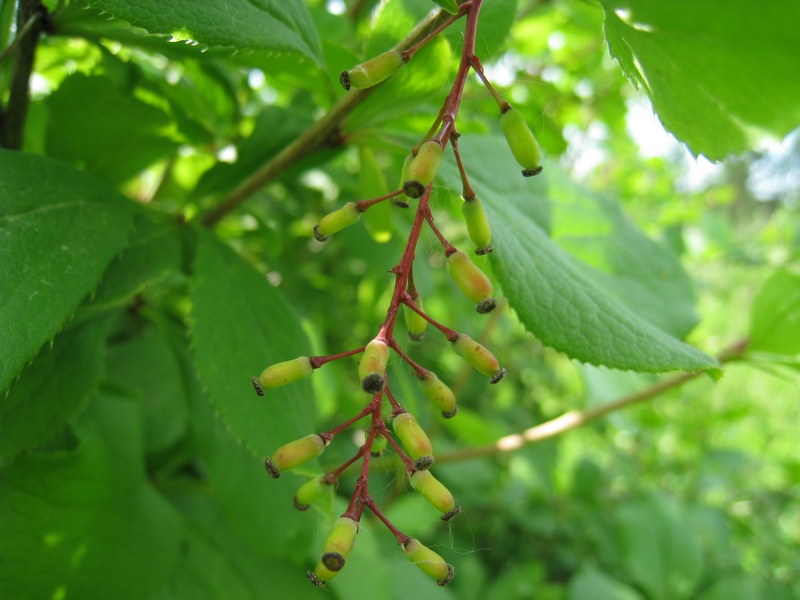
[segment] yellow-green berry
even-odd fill
[[[373,441],[372,446],[370,451],[371,455],[376,457],[382,455],[388,443],[386,437],[380,434],[376,434]]]
[[[323,217],[318,224],[313,229],[313,235],[319,241],[325,241],[331,235],[340,231],[346,227],[352,225],[360,219],[361,213],[356,202],[348,202],[347,204]]]
[[[434,139],[430,139],[423,143],[420,147],[416,155],[408,165],[402,187],[406,195],[412,198],[419,198],[433,181],[443,158],[444,150],[440,143]]]
[[[501,369],[497,360],[491,352],[479,343],[474,341],[467,334],[458,334],[455,339],[451,340],[451,344],[454,351],[463,358],[481,373],[491,377],[491,383],[497,383],[505,374],[505,369]]]
[[[294,506],[299,510],[304,511],[308,509],[311,504],[332,490],[334,486],[329,483],[325,475],[321,475],[309,480],[300,486],[295,495],[294,500]]]
[[[468,231],[469,236],[475,246],[475,253],[479,255],[490,253],[493,249],[491,245],[491,229],[482,204],[480,200],[476,195],[469,199],[465,199],[462,205],[462,211]]]
[[[278,478],[281,472],[291,469],[304,463],[322,454],[327,444],[318,434],[311,434],[293,441],[277,449],[273,454],[271,458],[265,458],[265,467],[273,478]]]
[[[348,71],[343,71],[340,76],[340,83],[346,90],[355,89],[363,89],[372,87],[386,80],[400,70],[406,62],[403,56],[398,50],[390,50],[356,66]]]
[[[460,511],[460,507],[455,504],[455,500],[451,492],[427,470],[417,470],[410,474],[410,480],[412,487],[425,497],[432,506],[444,514],[441,519],[447,521]]]
[[[403,310],[404,318],[408,333],[409,338],[413,341],[419,341],[423,339],[428,323],[428,321],[415,311],[404,305]],[[411,299],[420,310],[424,310],[422,299],[418,294],[414,294]]]
[[[389,354],[389,349],[387,345],[383,340],[374,339],[366,346],[359,364],[359,374],[362,384],[362,389],[366,392],[372,394],[376,394],[382,391],[384,384],[384,376],[388,362]]]
[[[401,174],[399,188],[402,189],[405,181],[408,168],[409,165],[414,158],[414,154],[410,154],[405,157],[401,170]],[[399,207],[403,208],[407,208],[410,206],[409,202],[410,198],[404,193],[392,198],[392,202]]]
[[[540,165],[541,153],[538,142],[519,111],[507,105],[500,119],[500,125],[509,146],[516,160],[523,169],[522,174],[527,177],[539,174],[542,169]]]
[[[435,552],[424,545],[416,539],[412,538],[402,546],[404,552],[408,560],[415,564],[424,572],[436,580],[439,585],[443,586],[450,582],[454,575],[454,568],[444,561],[442,557]]]
[[[392,422],[392,428],[398,437],[411,458],[418,459],[424,456],[432,456],[433,452],[431,442],[424,430],[419,425],[412,413],[404,412],[395,416]]]
[[[492,298],[493,287],[490,281],[480,268],[475,265],[466,254],[460,251],[455,251],[448,256],[446,264],[448,272],[466,297],[477,304],[477,311],[483,314],[492,311],[496,305],[496,300]]]
[[[425,376],[419,379],[419,386],[422,391],[434,404],[441,411],[442,417],[449,418],[454,417],[458,410],[454,393],[442,382],[434,372],[428,371]]]
[[[291,360],[277,363],[266,368],[257,379],[253,382],[259,395],[263,395],[263,388],[276,388],[298,380],[310,377],[313,371],[313,367],[308,357],[302,356]]]
[[[358,523],[349,517],[342,516],[336,522],[324,545],[322,557],[313,572],[308,571],[307,575],[310,581],[319,587],[323,587],[325,583],[335,577],[344,566],[347,558],[354,544],[355,538],[359,528]]]

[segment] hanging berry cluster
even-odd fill
[[[420,342],[430,324],[450,342],[452,350],[495,384],[506,374],[492,353],[473,339],[440,323],[427,314],[413,278],[414,253],[423,227],[426,223],[441,243],[449,275],[482,315],[496,308],[492,283],[467,254],[450,244],[435,224],[429,205],[431,186],[448,145],[452,148],[462,181],[462,211],[475,252],[480,255],[492,252],[490,227],[480,201],[470,185],[459,152],[455,122],[468,73],[473,69],[497,102],[500,112],[500,125],[514,157],[528,178],[541,172],[539,146],[520,113],[512,107],[492,88],[474,51],[481,0],[471,0],[458,5],[455,0],[435,0],[452,16],[415,46],[405,50],[390,50],[341,74],[340,81],[345,89],[364,89],[381,83],[403,68],[419,48],[461,17],[466,17],[465,37],[460,65],[453,86],[430,130],[409,154],[403,165],[400,189],[375,198],[349,203],[322,218],[312,233],[320,242],[358,221],[364,212],[390,200],[399,207],[409,207],[414,200],[418,204],[403,255],[391,271],[395,276],[394,290],[385,318],[377,334],[366,346],[327,356],[300,357],[267,367],[253,382],[257,394],[311,376],[314,370],[333,360],[361,353],[358,371],[363,390],[372,398],[359,413],[329,431],[311,434],[281,446],[264,463],[273,478],[322,454],[337,434],[363,418],[370,418],[364,443],[350,459],[336,469],[307,481],[298,490],[293,502],[300,511],[333,489],[344,470],[360,460],[362,469],[346,511],[338,518],[325,542],[320,562],[306,576],[321,588],[343,568],[354,543],[365,507],[372,511],[395,536],[406,557],[443,586],[451,580],[455,570],[441,556],[396,528],[381,511],[369,492],[370,459],[390,445],[402,461],[412,487],[442,513],[442,521],[450,521],[460,510],[451,493],[429,470],[434,462],[432,445],[425,432],[392,394],[386,368],[392,350],[409,366],[418,379],[420,388],[446,419],[456,416],[458,409],[454,393],[432,372],[410,358],[401,348],[393,332],[401,307],[409,337]],[[388,419],[381,411],[388,402]]]

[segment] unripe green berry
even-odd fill
[[[274,364],[266,368],[257,379],[258,385],[262,388],[276,388],[298,380],[310,377],[313,371],[313,367],[308,357],[302,356],[295,359]]]
[[[424,336],[428,321],[415,311],[404,305],[403,310],[404,318],[408,333],[409,338],[413,341],[420,341]],[[424,310],[422,299],[419,295],[415,294],[412,298],[413,301],[420,310]]]
[[[319,475],[301,485],[296,494],[293,501],[296,509],[303,511],[307,510],[311,504],[332,490],[334,486],[327,482],[326,475]]]
[[[422,391],[434,404],[441,412],[442,416],[446,418],[454,417],[457,412],[456,398],[450,388],[443,383],[434,372],[428,371],[425,376],[419,379],[419,386]]]
[[[392,422],[393,429],[411,458],[418,459],[424,456],[430,456],[433,454],[431,442],[424,430],[419,425],[412,413],[404,412],[395,416]]]
[[[327,444],[318,434],[311,434],[302,438],[293,441],[277,449],[271,458],[265,458],[265,467],[269,471],[273,478],[279,478],[281,471],[288,470],[300,465],[322,454]]]
[[[538,142],[519,111],[512,107],[508,106],[501,115],[500,122],[501,128],[506,138],[508,144],[516,160],[523,168],[522,174],[527,177],[539,174],[542,169],[540,165],[541,153]]]
[[[384,451],[388,443],[386,438],[382,435],[377,434],[379,435],[375,435],[370,452],[372,456],[380,456]]]
[[[462,205],[462,211],[470,238],[475,246],[475,253],[481,255],[489,253],[494,249],[490,246],[491,238],[491,229],[481,202],[475,195],[473,197],[464,201]]]
[[[442,160],[444,152],[443,148],[439,142],[433,139],[429,139],[420,146],[416,156],[410,162],[406,171],[406,175],[402,187],[406,195],[412,198],[419,198],[423,194],[425,190],[432,182],[437,172]]]
[[[505,369],[501,369],[497,360],[491,352],[483,346],[473,340],[467,334],[458,334],[456,338],[450,341],[454,351],[472,365],[476,370],[485,375],[492,377],[491,383],[497,383],[505,374]]]
[[[374,339],[366,346],[359,364],[359,376],[362,382],[362,387],[365,392],[372,394],[378,394],[383,388],[384,382],[384,378],[389,356],[389,349],[387,345],[383,340]]]
[[[415,564],[424,572],[436,580],[439,585],[443,586],[450,582],[454,575],[454,568],[444,561],[442,557],[432,550],[425,546],[418,540],[412,538],[402,546],[408,560]]]
[[[446,265],[449,273],[466,297],[477,304],[477,311],[483,314],[489,312],[495,308],[496,302],[492,297],[493,287],[490,281],[480,268],[475,265],[466,254],[460,251],[455,251],[448,256]]]
[[[358,530],[358,523],[351,518],[342,516],[338,519],[334,526],[325,543],[322,557],[312,573],[310,570],[307,574],[308,579],[318,587],[324,587],[324,584],[334,578],[343,567],[354,544],[356,534]]]
[[[401,170],[401,174],[399,188],[402,189],[403,185],[406,180],[406,176],[409,165],[414,158],[414,154],[410,154],[405,157]],[[392,202],[399,207],[403,208],[407,208],[410,206],[409,202],[410,198],[404,193],[393,198]]]
[[[410,480],[412,487],[424,496],[432,506],[444,514],[441,520],[449,520],[460,511],[460,507],[456,506],[454,498],[451,492],[427,470],[417,470],[410,474]]]
[[[355,89],[363,89],[372,87],[386,80],[400,70],[406,62],[403,56],[398,50],[390,50],[360,64],[348,71],[343,71],[340,76],[340,83],[346,90]]]
[[[331,235],[340,231],[346,227],[355,223],[360,219],[361,213],[356,202],[349,202],[342,207],[328,214],[321,219],[319,224],[314,227],[313,232],[314,237],[319,241],[325,241]]]

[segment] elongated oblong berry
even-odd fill
[[[375,436],[370,452],[372,456],[380,456],[384,451],[388,443],[386,438],[382,435],[379,434]]]
[[[538,142],[519,111],[510,106],[501,114],[500,125],[508,144],[516,160],[523,169],[522,174],[527,177],[539,174],[542,169],[540,165],[541,153]]]
[[[404,318],[408,333],[409,338],[413,341],[420,341],[424,336],[428,321],[415,311],[404,305],[403,310]],[[420,310],[424,310],[422,299],[419,295],[413,295],[412,300]]]
[[[263,388],[276,388],[298,380],[310,377],[313,371],[313,367],[308,357],[302,356],[291,360],[277,363],[266,368],[257,379],[258,384]]]
[[[467,227],[469,236],[475,247],[475,253],[481,255],[492,252],[491,239],[491,229],[481,201],[477,196],[473,197],[464,201],[461,208]]]
[[[456,338],[450,342],[455,353],[463,358],[477,370],[483,374],[492,377],[492,383],[499,381],[505,374],[505,370],[499,367],[499,362],[491,352],[483,346],[465,334],[458,334]]]
[[[424,545],[416,539],[412,538],[406,543],[402,547],[407,559],[417,566],[424,572],[436,580],[439,585],[443,586],[450,582],[454,575],[454,568],[444,561],[442,557],[435,552]]]
[[[442,520],[448,520],[460,511],[460,507],[456,506],[454,498],[451,492],[437,479],[433,475],[429,470],[416,470],[411,474],[410,479],[412,487],[425,497],[432,506],[444,514]]]
[[[383,389],[384,381],[384,375],[387,366],[389,355],[389,349],[385,341],[374,339],[366,346],[359,364],[359,376],[361,380],[364,391],[368,393],[375,394],[379,392]]]
[[[457,412],[457,407],[455,395],[438,377],[434,372],[428,371],[425,376],[419,379],[419,386],[422,391],[433,403],[441,412],[442,416],[449,418],[453,417]]]
[[[327,482],[326,475],[321,475],[309,480],[300,486],[297,491],[294,498],[294,506],[299,510],[304,511],[308,509],[310,505],[332,490],[334,486]]]
[[[420,147],[416,155],[407,166],[405,178],[402,185],[403,190],[406,195],[412,198],[419,198],[424,192],[427,187],[432,183],[442,161],[444,150],[438,141],[431,139],[423,143]]]
[[[340,231],[346,227],[352,225],[360,219],[361,212],[355,202],[348,202],[347,204],[323,217],[313,230],[314,237],[319,241],[325,241],[331,235]]]
[[[293,441],[277,449],[270,458],[265,458],[265,466],[272,476],[275,478],[279,477],[282,471],[288,470],[300,465],[322,454],[326,446],[326,442],[317,434],[311,434]]]
[[[398,50],[389,50],[350,69],[342,72],[340,76],[340,83],[346,90],[355,89],[365,89],[376,85],[384,81],[399,71],[406,62],[403,56]]]
[[[404,412],[395,416],[392,422],[393,429],[411,458],[418,459],[424,456],[432,456],[433,452],[431,442],[424,430],[419,425],[412,413]]]
[[[495,308],[497,302],[492,298],[493,288],[491,282],[479,267],[473,263],[464,252],[458,251],[451,253],[447,258],[446,266],[448,271],[455,282],[467,298],[476,303],[478,312],[483,313],[489,312]]]
[[[414,158],[414,154],[408,154],[405,158],[401,168],[401,174],[399,188],[402,189],[405,181],[408,168],[408,166]],[[410,198],[404,193],[394,197],[391,201],[397,206],[403,208],[407,208],[410,206],[409,202]]]
[[[358,531],[358,523],[349,517],[342,516],[336,522],[324,545],[323,554],[313,573],[309,571],[308,578],[316,585],[321,587],[328,581],[335,577],[344,566],[355,541],[355,537]]]

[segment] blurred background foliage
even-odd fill
[[[393,187],[408,148],[429,128],[458,64],[459,26],[427,46],[395,81],[379,90],[346,119],[339,143],[303,159],[218,223],[213,232],[261,273],[260,281],[243,281],[229,254],[194,228],[158,233],[164,222],[196,223],[224,196],[310,126],[341,94],[335,74],[395,43],[432,7],[430,1],[307,1],[308,14],[320,38],[321,67],[302,54],[199,46],[143,35],[75,1],[64,3],[56,35],[43,36],[37,54],[23,151],[58,159],[104,180],[149,210],[135,228],[149,252],[140,270],[121,270],[120,291],[108,290],[110,274],[55,341],[54,352],[81,334],[99,347],[91,389],[79,391],[75,410],[39,445],[6,451],[0,473],[6,543],[0,541],[0,595],[7,598],[306,598],[320,595],[305,580],[333,518],[341,512],[356,477],[344,476],[334,502],[301,515],[290,508],[293,491],[304,479],[293,474],[269,482],[247,436],[242,444],[235,424],[251,418],[208,400],[230,374],[203,375],[228,360],[200,347],[203,318],[227,324],[251,310],[289,341],[247,361],[251,370],[300,354],[325,354],[363,345],[383,319],[390,296],[391,268],[401,253],[412,216],[395,210],[393,239],[379,244],[358,224],[322,247],[309,236],[319,217],[359,195],[359,146],[369,146]],[[367,519],[347,567],[328,587],[336,598],[448,596],[469,599],[784,599],[800,597],[800,447],[796,340],[730,363],[719,381],[706,376],[553,439],[508,453],[472,459],[460,453],[572,411],[597,406],[653,384],[658,377],[583,365],[543,346],[524,330],[506,303],[488,319],[478,315],[454,292],[433,234],[422,234],[415,275],[428,311],[446,325],[485,341],[510,372],[501,385],[489,387],[431,336],[422,344],[406,344],[412,357],[453,384],[461,409],[457,418],[442,422],[424,402],[410,375],[398,362],[390,367],[396,393],[430,433],[441,460],[435,471],[465,510],[447,528],[409,488],[390,457],[379,464],[370,489],[400,530],[422,539],[456,566],[455,581],[442,591],[405,563],[391,535],[374,519]],[[618,202],[631,220],[683,264],[694,285],[699,323],[688,340],[711,355],[752,333],[751,324],[780,304],[759,292],[771,276],[780,299],[796,288],[800,240],[800,138],[795,131],[782,139],[761,135],[752,150],[717,163],[693,156],[663,130],[643,93],[630,86],[603,42],[603,13],[596,3],[578,0],[489,0],[484,5],[486,34],[476,48],[491,79],[525,115],[550,160],[584,188]],[[281,425],[302,433],[330,428],[364,405],[353,363],[347,359],[315,372],[311,385],[269,401],[251,431],[269,448],[290,440]],[[496,132],[496,105],[477,79],[470,78],[458,120],[463,134]],[[440,187],[431,202],[438,222],[453,244],[468,244],[456,197]],[[357,450],[357,435],[342,434],[319,461],[331,469]],[[25,393],[26,380],[58,374],[58,365],[33,374],[45,351],[11,388],[11,399]],[[229,403],[248,392],[246,379],[228,384]],[[266,280],[283,300],[256,301]],[[64,541],[47,537],[62,521]],[[14,422],[4,408],[0,428]],[[219,354],[237,349],[225,341]]]

